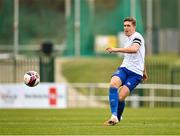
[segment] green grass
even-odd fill
[[[102,124],[108,118],[110,114],[108,109],[48,109],[0,109],[0,135],[8,135],[6,134],[14,135],[39,135],[37,134],[45,135],[43,134],[50,135],[94,135],[123,135],[127,134],[132,135],[132,134],[141,135],[166,135],[173,134],[180,135],[180,108],[166,108],[150,109],[146,108],[134,109],[127,108],[124,113],[124,117],[123,121],[118,124],[117,126],[113,126],[109,127]]]
[[[68,80],[70,82],[80,82],[84,83],[89,82],[87,83],[105,82],[109,82],[112,72],[116,70],[120,63],[118,62],[121,61],[117,58],[97,58],[91,57],[93,58],[79,58],[71,59],[65,62],[62,67],[62,71],[64,75]]]
[[[122,59],[117,57],[108,57],[110,58],[104,57],[92,57],[90,58],[80,58],[70,59],[63,63],[62,67],[62,71],[64,75],[68,80],[68,81],[73,83],[74,82],[96,83],[101,82],[109,82],[112,74],[122,62]],[[180,63],[179,59],[180,57],[176,55],[159,55],[157,56],[148,56],[146,59],[146,65],[149,78],[150,79],[146,82],[148,83],[165,84],[171,84],[173,78],[173,82],[177,84],[180,84],[180,79],[178,78],[180,74],[180,73],[179,69],[174,75],[174,77],[172,77],[172,67],[177,66],[177,70],[178,69],[180,68]]]

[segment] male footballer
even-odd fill
[[[124,54],[124,58],[122,64],[118,67],[116,72],[112,75],[110,83],[109,94],[109,100],[111,112],[112,114],[109,120],[108,120],[103,124],[110,126],[116,125],[120,120],[121,120],[123,111],[125,106],[125,98],[132,93],[135,87],[140,83],[142,79],[147,81],[148,77],[145,67],[145,46],[144,39],[140,33],[136,32],[136,22],[135,18],[131,17],[128,17],[124,19],[124,35],[125,33],[124,47],[122,48],[107,48],[106,51],[110,53],[115,52],[120,52]]]

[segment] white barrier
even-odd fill
[[[46,83],[42,83],[35,87],[29,87],[22,83],[23,84],[6,84],[0,85],[0,108],[65,108],[68,106],[67,105],[66,84],[62,84]]]
[[[149,107],[155,107],[155,102],[163,102],[180,103],[180,96],[180,92],[178,93],[179,95],[171,96],[156,96],[156,95],[155,91],[158,90],[162,89],[162,90],[170,92],[170,91],[172,92],[176,90],[180,91],[180,86],[180,85],[162,84],[141,84],[137,86],[136,89],[147,89],[148,93],[149,91],[148,95],[144,96],[140,96],[132,94],[132,95],[127,97],[126,101],[128,101],[132,102],[131,106],[134,107],[138,107],[138,104],[140,101],[145,102],[149,102]],[[90,92],[86,93],[90,95],[86,96],[88,97],[88,101],[90,102],[94,100],[108,101],[108,96],[97,96],[93,94],[95,94],[95,90],[100,89],[105,89],[108,93],[109,83],[73,83],[68,85],[70,86],[77,89],[80,88],[78,89],[86,88],[86,90]],[[76,103],[83,103],[83,99],[82,101],[79,97],[75,97],[77,98]],[[89,102],[89,105],[86,106],[92,107]]]

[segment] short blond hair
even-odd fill
[[[126,17],[124,20],[124,22],[128,21],[131,22],[135,27],[136,25],[136,19],[133,17]]]

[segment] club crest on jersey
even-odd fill
[[[132,84],[130,82],[126,82],[128,83],[126,84],[130,86]]]

